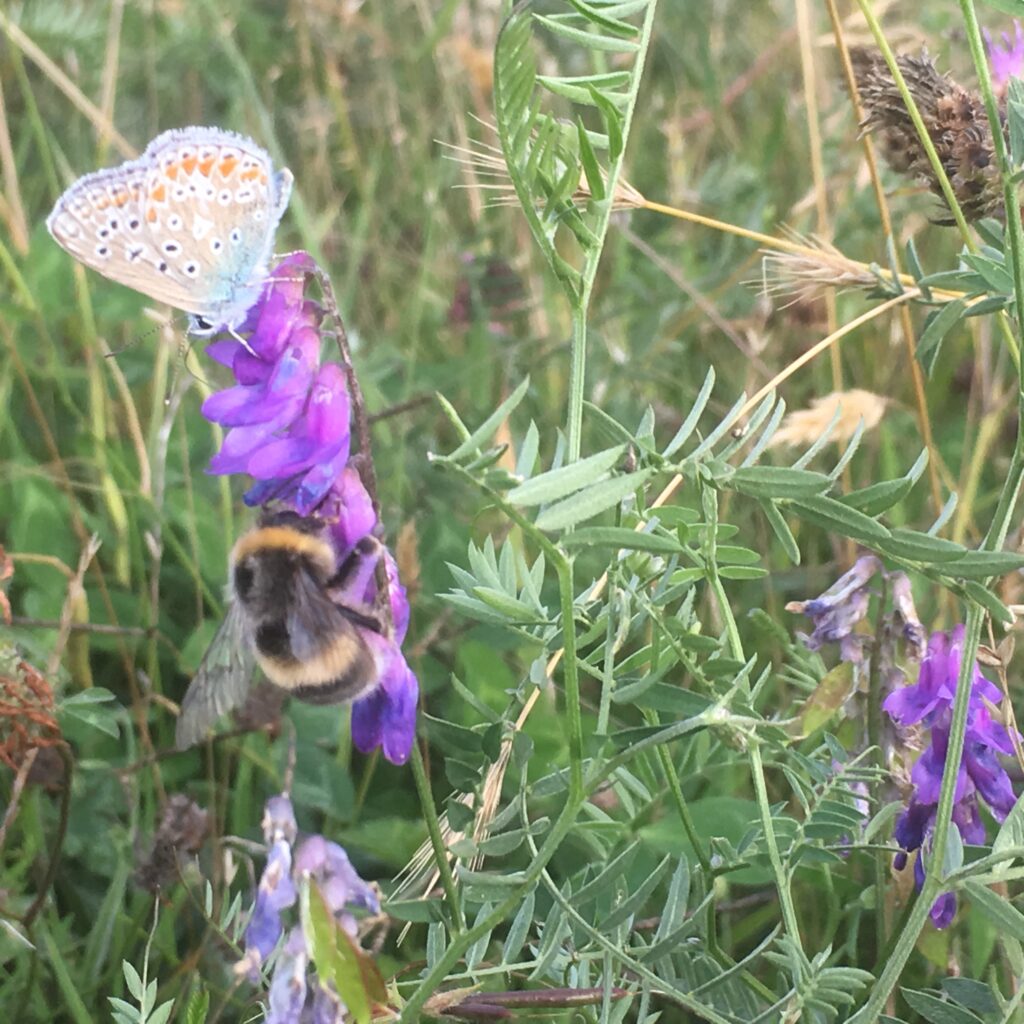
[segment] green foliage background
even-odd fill
[[[237,914],[261,868],[259,822],[264,799],[282,788],[291,731],[233,737],[209,752],[173,753],[173,711],[222,611],[227,549],[249,518],[225,481],[202,473],[219,439],[198,413],[203,396],[223,383],[211,362],[179,347],[183,323],[155,327],[141,298],[76,266],[49,238],[42,223],[56,196],[76,175],[127,156],[101,128],[112,123],[136,150],[165,127],[212,123],[251,134],[294,172],[297,186],[276,247],[309,249],[333,277],[371,413],[383,513],[411,589],[413,621],[407,648],[423,689],[424,735],[437,801],[478,784],[525,692],[531,666],[556,638],[476,619],[442,596],[454,587],[450,563],[479,575],[488,538],[533,562],[538,549],[473,483],[489,466],[437,467],[427,454],[451,452],[464,438],[433,396],[438,391],[472,429],[529,377],[529,388],[496,439],[520,449],[534,420],[544,469],[563,446],[574,316],[515,205],[490,205],[486,179],[452,148],[494,139],[491,55],[505,10],[497,2],[246,2],[58,3],[45,0],[2,9],[0,50],[5,230],[0,238],[0,542],[18,561],[9,593],[17,624],[6,633],[56,684],[76,771],[59,868],[27,949],[14,928],[0,932],[0,1010],[15,1020],[106,1020],[109,997],[131,998],[121,960],[141,967],[155,900],[134,882],[167,794],[184,791],[211,810],[215,834],[182,881],[162,893],[149,964],[179,1020],[198,971],[218,1020],[258,1019],[255,994],[230,976]],[[647,211],[614,213],[591,295],[585,398],[583,455],[632,439],[664,447],[688,414],[712,367],[716,376],[703,429],[829,331],[822,298],[773,305],[757,293],[761,257],[750,241]],[[794,5],[682,2],[660,6],[623,172],[646,197],[764,233],[817,230]],[[717,937],[699,931],[700,964],[664,970],[689,992],[773,939],[779,912],[763,852],[690,891],[693,850],[674,816],[669,776],[653,754],[593,801],[548,865],[559,884],[623,857],[592,908],[600,918],[639,891],[629,922],[664,912],[667,898],[696,915],[717,904]],[[427,835],[409,770],[352,753],[345,714],[293,705],[286,712],[299,739],[293,793],[301,826],[342,842],[364,876],[389,884]],[[944,535],[971,548],[980,543],[1006,473],[1016,420],[1013,365],[985,317],[953,327],[927,386],[943,495],[957,489],[961,501]],[[819,593],[839,574],[852,548],[819,525],[791,520],[803,561],[792,566],[754,500],[726,488],[717,513],[771,574],[723,573],[754,672],[778,665],[755,694],[759,715],[790,717],[827,666],[793,644],[785,602]],[[838,362],[845,386],[872,390],[892,403],[847,467],[846,490],[902,476],[922,451],[898,323],[885,317],[843,341]],[[815,49],[816,89],[833,238],[848,257],[887,266],[885,239],[830,46]],[[792,877],[806,951],[836,950],[832,964],[874,970],[884,957],[875,940],[873,859],[862,850],[847,862],[807,860]],[[704,731],[671,753],[699,838],[741,848],[758,817],[746,754]],[[604,988],[631,978],[595,946],[578,958],[552,895],[537,888],[530,952],[518,968],[451,974],[452,981]],[[13,773],[0,770],[0,791],[20,804],[0,850],[0,898],[6,915],[24,914],[43,877],[60,819],[59,779],[15,793]],[[923,936],[903,983],[936,989],[946,972],[1008,984],[1019,974],[989,918],[973,915],[952,931]],[[517,771],[537,786],[532,814],[556,817],[562,797],[556,772],[572,762],[565,708],[547,692],[525,730],[501,806],[516,825]],[[892,11],[891,36],[941,53],[941,64],[970,79],[969,57],[948,4]],[[956,233],[929,223],[934,200],[904,189],[891,197],[899,246],[912,237],[930,272],[955,266]],[[820,965],[786,950],[790,966],[751,966],[758,982],[708,998],[732,1019],[763,1019],[777,977],[822,979]],[[379,958],[406,995],[425,960],[437,964],[445,934],[419,920],[401,947],[391,930]],[[75,622],[119,628],[71,633],[59,667],[50,664],[72,574],[91,533],[103,542],[80,597],[67,604]],[[684,1021],[689,1012],[645,994],[641,1005],[606,1002],[542,1019],[612,1020],[617,1012]],[[936,516],[924,481],[885,515],[888,526],[928,529]],[[790,409],[835,388],[825,356],[783,386]],[[700,713],[684,701],[657,709],[615,705],[611,726],[626,729]],[[962,617],[937,584],[920,579],[921,619],[938,629]],[[703,589],[677,618],[713,638],[724,624]],[[598,659],[580,683],[584,735],[600,720]],[[603,573],[609,552],[583,549],[574,567],[577,591]],[[821,735],[795,755],[812,787],[823,783]],[[488,868],[511,879],[531,861],[523,838]],[[769,769],[771,805],[795,813],[781,759]],[[834,1019],[841,978],[809,1002],[808,1019]],[[473,969],[501,962],[504,925],[476,951]],[[568,42],[545,55],[562,75],[585,73]],[[838,324],[865,311],[864,292],[835,295]],[[471,925],[498,901],[490,878],[468,904]],[[608,611],[577,624],[586,644],[604,642]],[[688,480],[678,500],[707,517],[706,492]],[[864,747],[858,726],[835,719],[829,725],[854,752]],[[535,595],[554,616],[560,595],[550,572]],[[823,10],[813,9],[815,39],[829,31]],[[850,15],[850,38],[867,40],[863,22]],[[644,555],[624,567],[644,577]],[[1014,578],[1001,595],[1019,601]],[[607,941],[629,943],[629,926]]]

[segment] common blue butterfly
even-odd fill
[[[289,169],[274,172],[270,154],[243,135],[213,127],[189,127],[165,132],[152,140],[139,158],[81,177],[63,193],[47,220],[48,229],[58,243],[78,260],[110,279],[126,285],[151,298],[192,314],[192,327],[202,332],[238,326],[257,299],[267,276],[275,232],[289,200],[293,179]]]

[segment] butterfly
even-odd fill
[[[189,127],[167,131],[153,139],[139,158],[80,177],[60,197],[46,222],[50,233],[63,248],[88,267],[151,298],[191,314],[191,327],[196,334],[236,328],[258,299],[267,276],[276,230],[289,200],[294,177],[287,168],[275,172],[269,154],[244,135],[213,127]]]

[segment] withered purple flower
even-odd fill
[[[209,472],[220,474],[246,473],[256,481],[244,497],[248,504],[292,507],[301,516],[315,515],[328,523],[338,566],[357,554],[362,563],[334,595],[339,604],[370,609],[378,607],[376,562],[380,551],[359,552],[360,542],[380,532],[374,505],[351,455],[350,396],[345,372],[337,363],[320,363],[321,307],[306,297],[306,286],[318,270],[308,253],[290,254],[274,269],[261,297],[234,338],[217,340],[206,349],[212,358],[231,369],[237,384],[209,397],[202,406],[205,417],[228,428],[223,445],[210,463]],[[363,753],[379,747],[394,764],[406,762],[414,739],[419,684],[401,652],[409,616],[409,604],[390,553],[384,552],[391,622],[382,633],[359,627],[377,663],[379,685],[353,704],[353,740]]]
[[[811,618],[814,628],[810,635],[802,633],[797,634],[810,650],[818,650],[827,643],[839,643],[842,660],[854,663],[863,662],[863,638],[853,631],[866,614],[870,597],[869,584],[875,573],[882,569],[878,557],[867,555],[857,560],[853,567],[818,597],[806,601],[790,602],[785,606],[787,611],[804,614]]]
[[[297,830],[290,798],[283,794],[267,800],[262,825],[268,848],[267,864],[257,889],[252,917],[245,934],[245,953],[234,970],[256,984],[259,980],[260,969],[278,945],[285,930],[284,911],[297,905],[299,884],[307,883],[316,886],[337,923],[355,939],[358,929],[353,910],[379,913],[379,902],[373,889],[357,874],[343,848],[319,835],[306,836],[296,847]],[[269,1009],[265,1024],[338,1024],[345,1019],[345,1005],[330,984],[320,980],[311,964],[311,954],[301,925],[293,922],[276,957],[268,995]]]
[[[920,724],[930,730],[930,742],[912,768],[913,795],[907,809],[898,820],[893,834],[904,851],[896,856],[895,867],[904,868],[909,851],[929,849],[947,755],[953,706],[963,651],[964,627],[960,624],[950,634],[934,632],[928,642],[928,653],[921,665],[917,683],[891,692],[882,706],[897,725],[904,728]],[[980,816],[979,798],[984,801],[997,821],[1004,821],[1016,800],[1009,777],[998,760],[998,755],[1012,753],[1013,745],[1007,729],[993,719],[988,704],[998,704],[1003,696],[998,687],[986,678],[974,664],[963,755],[956,782],[952,820],[966,843],[979,844],[985,841],[985,829]],[[949,926],[956,912],[956,896],[947,892],[931,908],[931,919],[937,928]],[[920,854],[915,864],[915,880],[919,889],[924,880],[924,864]]]
[[[282,912],[296,903],[297,891],[292,880],[292,849],[297,833],[297,827],[291,803],[286,795],[269,798],[266,804],[262,824],[264,838],[268,846],[267,862],[258,886],[251,919],[245,933],[245,954],[235,969],[244,974],[254,983],[258,980],[260,968],[277,945],[283,931]]]

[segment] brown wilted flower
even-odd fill
[[[13,647],[5,645],[0,651],[0,762],[17,772],[31,750],[56,746],[64,741],[56,718],[53,692],[45,677],[29,663],[19,658]]]
[[[841,444],[852,437],[862,422],[865,430],[873,429],[880,421],[888,404],[887,398],[863,389],[852,389],[847,391],[835,392],[813,400],[809,409],[795,410],[787,414],[780,428],[772,437],[769,447],[809,445],[819,438],[836,417],[830,440]]]
[[[993,141],[982,98],[939,72],[925,50],[919,56],[897,55],[896,62],[912,96],[966,219],[973,222],[985,216],[1003,217],[1001,185],[993,153]],[[887,162],[896,171],[914,177],[942,199],[942,189],[920,141],[901,94],[880,52],[858,47],[850,51],[858,90],[866,115],[861,124],[862,133],[877,133]]]
[[[136,884],[149,891],[155,892],[173,883],[177,878],[177,858],[179,852],[196,853],[205,840],[209,825],[209,814],[182,793],[171,795],[164,808],[160,824],[154,837],[152,849],[148,857],[138,867],[135,874]]]

